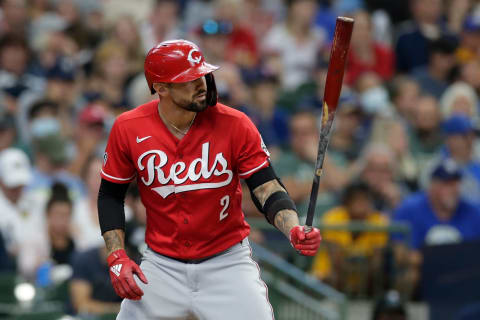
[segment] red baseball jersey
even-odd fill
[[[220,104],[198,113],[188,133],[181,139],[176,138],[168,129],[159,116],[157,107],[159,101],[155,100],[124,113],[117,118],[112,128],[107,145],[101,174],[102,178],[115,183],[128,183],[136,179],[142,201],[147,211],[146,243],[156,252],[172,257],[184,259],[197,259],[210,256],[227,249],[247,236],[250,229],[244,218],[241,208],[242,195],[240,178],[247,178],[257,171],[269,165],[267,150],[256,127],[244,113]]]

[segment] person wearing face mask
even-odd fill
[[[51,134],[55,134],[60,132],[60,124],[57,118],[58,112],[58,106],[55,102],[48,100],[40,100],[33,104],[30,110],[28,115],[29,121],[29,139],[41,138],[47,136]]]
[[[382,81],[380,77],[376,74],[372,72],[366,72],[359,76],[355,84],[356,88],[360,95],[359,97],[360,105],[362,106],[362,110],[368,115],[374,116],[377,115],[387,116],[392,114],[392,105],[387,91],[382,85]]]

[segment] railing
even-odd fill
[[[260,245],[252,243],[254,256],[262,266],[262,277],[267,283],[269,287],[270,298],[276,314],[276,319],[281,320],[302,320],[317,319],[340,320],[346,319],[347,307],[347,300],[344,295],[307,274],[298,268],[282,259]]]

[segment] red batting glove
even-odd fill
[[[319,229],[313,228],[309,233],[305,233],[304,226],[294,226],[290,231],[290,240],[291,244],[300,254],[308,256],[314,256],[318,250],[321,240],[322,240]]]
[[[120,249],[113,252],[108,256],[107,261],[109,268],[109,272],[112,284],[117,295],[123,298],[134,300],[140,300],[144,293],[138,286],[133,277],[134,273],[139,277],[141,281],[147,284],[148,282],[140,268],[134,261],[129,258],[124,249]]]

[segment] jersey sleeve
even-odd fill
[[[239,130],[235,134],[235,139],[238,139],[238,142],[232,142],[236,148],[237,162],[237,168],[240,179],[246,179],[259,170],[269,166],[269,157],[270,155],[257,128],[245,114],[241,121]]]
[[[114,183],[129,183],[135,178],[135,168],[129,156],[128,150],[125,144],[126,139],[124,139],[121,130],[118,119],[114,124],[110,133],[105,152],[104,154],[103,165],[101,172],[101,176],[102,178]]]

